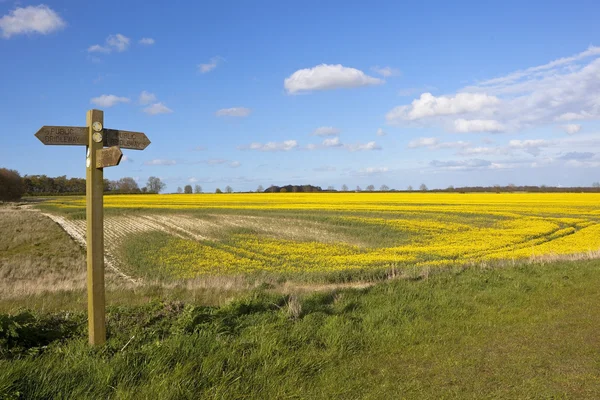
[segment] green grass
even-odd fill
[[[108,307],[109,342],[103,347],[91,348],[86,344],[85,315],[80,311],[0,315],[0,398],[125,398],[195,399],[200,398],[245,399],[292,398],[312,399],[401,398],[592,398],[600,397],[600,336],[596,330],[600,323],[600,260],[492,269],[459,269],[442,271],[422,279],[392,280],[367,289],[323,292],[298,298],[259,290],[219,307],[206,307],[201,302],[168,300],[159,292],[145,303]]]

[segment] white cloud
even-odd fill
[[[464,148],[469,147],[471,143],[466,141],[446,142],[440,142],[438,138],[426,137],[415,139],[409,142],[407,147],[412,149],[417,148],[421,148],[425,147],[431,149],[445,149]]]
[[[295,72],[289,77],[285,79],[284,86],[288,93],[292,94],[305,91],[329,90],[341,88],[350,88],[371,85],[384,84],[383,80],[369,76],[357,69],[345,67],[340,64],[334,65],[321,64],[312,68],[302,69]]]
[[[142,91],[139,97],[139,103],[142,105],[146,105],[156,101],[157,100],[156,96],[152,93],[146,91]]]
[[[386,77],[397,76],[401,74],[399,70],[388,66],[384,67],[383,67],[376,66],[371,68],[374,72],[384,77]]]
[[[572,135],[576,134],[580,132],[582,127],[580,124],[567,124],[562,126],[566,133],[570,135]]]
[[[96,44],[88,47],[87,51],[91,53],[95,52],[99,53],[103,53],[107,54],[113,52],[111,51],[124,52],[129,47],[130,43],[130,39],[122,34],[117,34],[113,35],[109,35],[106,40],[104,45],[100,45]]]
[[[509,140],[509,147],[515,149],[520,149],[525,151],[537,157],[540,153],[542,148],[550,146],[552,143],[546,140],[542,139],[536,139],[532,140]]]
[[[119,52],[123,52],[124,51],[128,48],[130,43],[130,39],[125,36],[121,34],[116,34],[114,35],[109,35],[107,39],[106,40],[107,45]]]
[[[30,6],[22,8],[16,8],[8,14],[0,17],[0,28],[3,37],[8,39],[12,36],[22,34],[31,34],[36,33],[45,35],[61,29],[67,26],[65,22],[56,12],[45,5],[39,5],[37,6]]]
[[[439,143],[439,139],[435,138],[428,137],[424,137],[422,138],[414,139],[408,143],[408,148],[433,147],[435,146]]]
[[[268,142],[264,144],[258,142],[254,142],[249,145],[243,146],[238,147],[238,149],[243,150],[251,150],[268,152],[275,151],[287,151],[295,149],[299,146],[296,140],[287,140],[282,142]]]
[[[328,138],[323,140],[322,145],[325,147],[338,147],[342,146],[342,144],[339,137],[335,137],[333,138]]]
[[[368,168],[364,168],[357,171],[356,175],[363,176],[367,176],[380,175],[386,173],[390,171],[388,167],[366,167]]]
[[[600,55],[600,47],[590,46],[588,49],[574,56],[561,58],[540,66],[531,67],[521,71],[516,71],[506,76],[488,80],[480,83],[481,86],[485,86],[498,87],[498,85],[504,85],[513,83],[525,78],[540,76],[539,72],[548,71],[554,71],[557,67],[566,66],[585,58],[596,55]]]
[[[387,134],[382,128],[378,128],[376,134],[378,136],[383,137],[381,136],[386,136]]]
[[[251,109],[243,107],[235,107],[231,108],[221,109],[216,112],[215,115],[220,117],[224,116],[233,117],[246,117],[250,115],[251,113]]]
[[[430,117],[453,115],[476,112],[486,108],[497,106],[501,101],[496,97],[484,94],[474,93],[459,93],[454,96],[434,96],[430,93],[423,93],[419,99],[415,99],[410,105],[400,106],[396,107],[386,114],[386,119],[391,123],[396,123],[402,120],[408,121],[412,121]]]
[[[198,64],[198,68],[201,73],[206,73],[211,71],[215,69],[223,60],[223,58],[219,56],[214,56],[216,57],[212,57],[208,63]]]
[[[430,162],[430,165],[436,169],[449,170],[465,171],[479,169],[484,169],[493,167],[492,162],[487,160],[479,159],[470,159],[468,160],[462,160],[442,161],[434,160]]]
[[[241,162],[237,161],[234,161],[229,164],[229,167],[233,168],[237,168],[237,167],[241,166]]]
[[[472,119],[474,120],[458,119],[454,121],[454,128],[455,132],[464,133],[478,133],[485,132],[492,133],[501,132],[505,129],[498,121],[492,120]]]
[[[328,127],[324,126],[318,128],[313,131],[312,135],[319,136],[333,136],[341,134],[341,130],[337,128],[333,127]]]
[[[506,148],[500,147],[466,147],[462,149],[456,154],[466,156],[486,155],[505,154],[509,152]]]
[[[143,38],[139,40],[139,44],[146,45],[151,45],[155,44],[155,40],[152,38]]]
[[[169,166],[177,164],[178,163],[174,160],[164,159],[155,159],[148,161],[144,162],[144,165],[151,166]]]
[[[343,147],[348,150],[352,152],[359,151],[381,150],[381,146],[377,145],[375,141],[370,141],[370,142],[363,144],[359,143],[353,144],[345,144]]]
[[[144,112],[150,115],[164,114],[168,113],[172,113],[173,111],[161,102],[159,102],[151,105],[143,109]]]
[[[556,121],[566,122],[580,120],[593,119],[594,117],[591,113],[584,111],[577,113],[573,112],[569,112],[562,114],[555,118]]]
[[[87,50],[88,52],[93,53],[95,52],[100,53],[105,53],[107,54],[111,52],[111,49],[108,47],[103,46],[99,45],[91,45]]]
[[[528,68],[459,89],[456,93],[438,97],[425,93],[411,103],[393,108],[387,115],[388,123],[399,124],[418,121],[420,125],[439,125],[453,130],[455,126],[453,115],[464,114],[464,120],[475,121],[496,121],[498,125],[477,123],[459,124],[459,129],[470,131],[491,127],[494,132],[502,131],[511,132],[548,125],[556,121],[563,122],[582,120],[600,120],[600,102],[597,97],[600,89],[600,47],[592,47],[574,56],[561,58],[542,65]],[[480,130],[490,132],[489,128]]]
[[[90,102],[100,107],[108,108],[113,106],[119,103],[129,103],[130,99],[126,97],[121,97],[114,95],[109,95],[103,94],[103,95],[91,99]]]
[[[569,160],[587,160],[592,158],[596,155],[595,154],[590,152],[569,152],[559,157],[560,159]]]

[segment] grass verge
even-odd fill
[[[82,312],[33,313],[24,311],[0,315],[0,398],[159,398],[170,399],[193,398],[419,398],[597,398],[600,394],[600,338],[596,332],[600,319],[600,260],[523,265],[498,269],[471,268],[444,271],[421,279],[392,280],[361,290],[339,290],[307,295],[282,295],[259,289],[219,307],[209,307],[197,302],[168,300],[159,293],[136,305],[110,307],[108,311],[109,340],[106,346],[94,349],[86,345],[85,316]]]

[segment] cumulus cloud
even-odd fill
[[[0,28],[3,37],[7,39],[15,35],[26,34],[39,34],[46,35],[65,27],[67,23],[53,10],[45,5],[40,5],[36,6],[29,6],[21,8],[17,8],[0,18]]]
[[[537,157],[540,153],[542,148],[550,146],[552,143],[546,140],[542,139],[536,139],[532,140],[509,140],[509,147],[513,149],[520,149],[525,151]]]
[[[441,149],[464,148],[470,146],[470,142],[463,141],[449,142],[440,142],[439,138],[427,137],[423,137],[412,140],[408,143],[407,147],[413,149],[418,148]]]
[[[381,150],[381,146],[377,145],[375,141],[371,141],[364,144],[359,143],[353,144],[345,144],[343,147],[349,151],[353,152],[360,151],[362,151]]]
[[[130,39],[122,34],[117,34],[113,35],[109,35],[106,40],[104,45],[98,45],[98,44],[88,47],[87,51],[91,53],[103,53],[107,54],[115,51],[120,52],[124,52],[129,47],[130,43]]]
[[[510,153],[508,149],[504,147],[490,147],[479,146],[475,147],[466,147],[457,152],[458,155],[469,156],[496,155],[497,154],[505,154]]]
[[[384,67],[383,67],[376,66],[371,68],[374,72],[384,77],[388,77],[401,75],[400,74],[400,70],[388,66]]]
[[[580,124],[565,124],[567,125],[563,125],[562,127],[567,134],[572,135],[576,134],[580,132],[582,127],[581,126]]]
[[[501,101],[496,97],[484,94],[474,93],[460,93],[453,96],[434,96],[430,93],[423,93],[419,99],[415,99],[410,105],[400,106],[396,107],[386,114],[387,121],[391,123],[396,123],[403,120],[408,121],[420,120],[424,118],[460,114],[479,111],[485,108],[497,106]]]
[[[288,140],[281,142],[270,142],[264,143],[254,142],[249,145],[241,146],[237,148],[243,150],[251,150],[267,152],[278,151],[289,151],[297,148],[298,144],[296,140]]]
[[[139,44],[145,45],[149,46],[155,44],[155,40],[152,38],[143,38],[139,40]]]
[[[437,169],[450,170],[464,170],[462,171],[478,169],[487,168],[492,167],[492,162],[487,160],[479,159],[471,159],[467,160],[462,160],[442,161],[434,160],[430,162],[431,166]]]
[[[146,105],[156,101],[157,99],[155,95],[155,94],[146,91],[142,91],[140,95],[138,100],[141,105]]]
[[[339,137],[335,137],[333,138],[328,138],[323,140],[322,145],[325,147],[338,147],[342,146],[342,144]]]
[[[378,128],[376,132],[376,135],[381,137],[386,135],[387,134],[382,128]]]
[[[173,111],[161,102],[156,103],[152,104],[151,105],[143,109],[144,112],[150,115],[154,115],[172,113]]]
[[[102,95],[91,99],[90,102],[100,107],[108,108],[113,106],[119,103],[129,103],[130,99],[126,97],[121,97],[114,95],[108,95],[104,94]]]
[[[224,60],[223,58],[219,56],[215,56],[210,59],[209,62],[200,64],[198,66],[199,71],[204,74],[213,70]]]
[[[155,159],[148,161],[144,162],[144,165],[151,166],[169,166],[177,164],[178,163],[174,160],[164,159]]]
[[[501,132],[505,129],[499,121],[492,120],[472,119],[474,120],[458,119],[454,121],[454,128],[455,132],[464,133],[478,133],[485,132],[492,133]]]
[[[302,69],[295,72],[284,81],[284,87],[288,93],[292,94],[309,91],[328,90],[343,88],[349,88],[372,85],[384,84],[383,80],[366,75],[364,72],[354,68],[345,67],[340,64],[334,65],[322,64],[312,68]]]
[[[369,167],[361,169],[360,169],[354,173],[354,175],[361,176],[369,176],[380,175],[388,172],[391,170],[387,167]]]
[[[597,94],[600,89],[600,47],[592,47],[574,56],[561,58],[542,65],[528,68],[462,88],[457,93],[437,97],[425,92],[411,103],[399,106],[389,111],[387,115],[388,122],[394,124],[408,123],[418,121],[420,125],[440,125],[455,130],[453,115],[463,114],[462,118],[467,121],[489,121],[484,123],[460,123],[458,129],[470,131],[495,132],[503,131],[508,132],[543,126],[556,122],[568,122],[582,120],[600,120],[600,105]],[[491,124],[492,119],[498,124]]]
[[[318,128],[313,131],[312,135],[319,136],[333,136],[338,135],[342,132],[341,131],[340,129],[333,127],[329,127],[323,126]]]
[[[243,107],[235,107],[231,108],[221,109],[216,112],[215,115],[219,117],[246,117],[250,115],[251,113],[251,109]]]
[[[439,139],[435,138],[428,137],[424,137],[422,138],[414,139],[408,143],[408,147],[410,148],[431,147],[435,146],[439,143]]]

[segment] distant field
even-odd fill
[[[371,271],[406,267],[430,267],[502,262],[529,259],[596,256],[600,248],[600,194],[463,194],[455,193],[276,193],[268,194],[128,195],[105,196],[105,232],[108,253],[127,274],[140,278],[186,279],[200,276],[262,272],[277,273],[334,273],[342,271]],[[85,199],[81,197],[61,197],[49,201],[41,207],[51,214],[66,217],[64,223],[83,240],[85,233]]]

